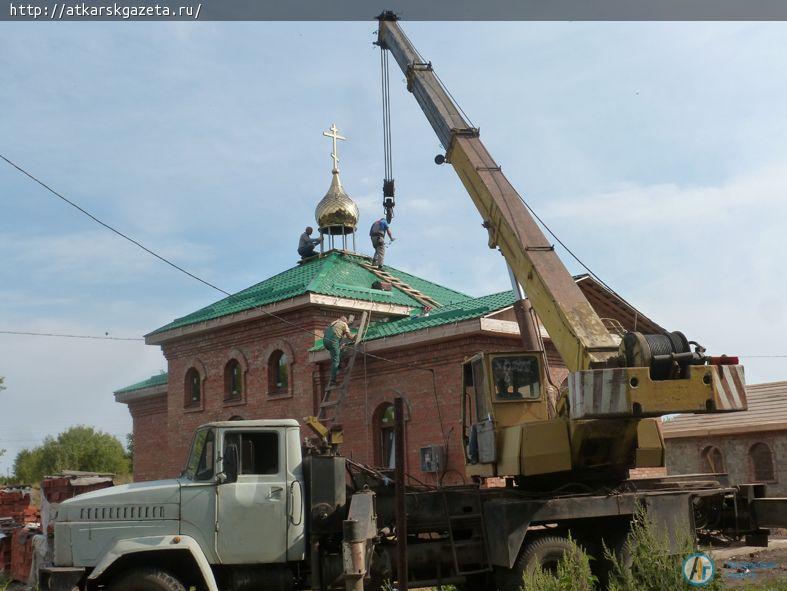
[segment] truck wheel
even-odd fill
[[[536,539],[525,545],[511,569],[496,567],[495,572],[497,587],[499,591],[518,591],[522,589],[524,577],[533,573],[539,567],[546,571],[554,571],[559,561],[572,547],[567,539],[555,536],[549,536]]]
[[[108,586],[108,591],[186,591],[184,585],[177,579],[166,571],[153,567],[147,567],[132,570],[122,575]]]

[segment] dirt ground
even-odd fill
[[[779,583],[779,589],[787,588],[787,536],[770,540],[769,548],[761,548],[745,546],[725,548],[711,551],[714,557],[717,567],[721,572],[727,588],[734,589],[742,589],[753,584],[761,588],[768,588],[767,583]]]

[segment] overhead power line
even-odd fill
[[[51,333],[17,331],[0,330],[0,334],[17,335],[44,337],[74,338],[79,339],[113,340],[118,341],[144,341],[144,338],[138,337],[116,337],[108,335],[79,335],[75,334]]]
[[[227,296],[231,296],[231,293],[196,275],[156,252],[107,223],[66,197],[2,154],[0,154],[0,158],[48,191],[97,223],[178,271]],[[395,366],[420,371],[426,371],[431,373],[434,391],[435,403],[439,406],[436,387],[436,373],[434,368],[426,367],[413,363],[402,363],[377,355],[366,352],[363,347],[350,346],[367,357],[379,360]],[[324,336],[267,310],[260,306],[253,308],[258,310],[269,317],[273,318],[298,330],[311,335],[315,338],[320,338]],[[440,427],[444,435],[444,427],[440,416]]]
[[[187,270],[168,259],[158,254],[135,239],[122,232],[111,225],[103,221],[71,200],[67,198],[33,175],[0,153],[0,158],[32,180],[37,183],[62,200],[107,229],[135,245],[166,264],[202,283],[228,296],[232,295],[211,283],[193,274]]]
[[[156,252],[107,223],[63,195],[28,171],[0,153],[0,158],[51,193],[94,221],[107,229],[180,272],[221,293],[226,296],[231,296],[231,293],[198,276]],[[266,315],[305,333],[309,334],[316,338],[323,338],[320,334],[269,311],[265,310],[261,305],[252,309],[258,310]],[[366,356],[402,367],[407,367],[420,370],[434,372],[434,369],[412,364],[402,363],[363,351],[362,348],[358,348],[359,352]]]

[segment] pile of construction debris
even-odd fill
[[[40,509],[33,504],[33,488],[27,485],[19,485],[0,487],[0,576],[33,587],[37,586],[37,573],[39,568],[51,562],[53,523],[59,503],[78,495],[114,485],[113,475],[88,472],[66,471],[60,474],[45,477],[40,484],[41,500]]]

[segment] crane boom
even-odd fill
[[[446,160],[452,164],[482,217],[489,234],[489,247],[499,248],[533,306],[556,348],[570,371],[582,370],[602,365],[608,357],[616,354],[618,346],[529,212],[521,198],[481,141],[478,130],[470,125],[436,75],[430,63],[424,62],[392,15],[383,15],[380,20],[378,43],[390,52],[407,78],[408,89],[412,92],[446,151]]]
[[[644,334],[629,330],[619,340],[610,333],[555,252],[525,204],[479,138],[479,130],[471,125],[433,70],[412,45],[391,12],[379,16],[378,45],[392,54],[406,77],[408,90],[413,94],[447,153],[435,160],[450,162],[482,217],[489,234],[489,247],[501,250],[516,281],[523,289],[570,373],[554,411],[542,393],[543,361],[533,352],[481,352],[462,363],[463,435],[467,475],[476,478],[505,475],[526,478],[596,478],[600,473],[620,478],[627,469],[665,466],[665,444],[656,417],[676,413],[714,413],[746,409],[744,372],[736,357],[709,357],[701,346],[689,340],[682,333]]]

